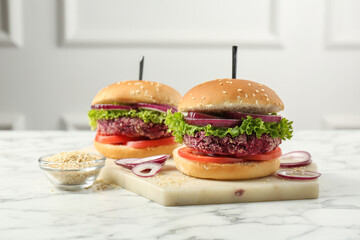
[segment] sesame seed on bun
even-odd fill
[[[231,111],[262,114],[279,112],[284,109],[284,104],[275,92],[270,88],[262,84],[252,81],[240,79],[218,79],[216,80],[208,81],[194,87],[184,95],[178,107],[178,110],[184,112],[191,111],[208,112]]]
[[[108,86],[99,91],[99,92],[94,98],[91,105],[98,104],[111,104],[115,102],[120,103],[149,103],[164,104],[173,106],[177,106],[180,100],[181,96],[176,90],[164,84],[159,83],[150,81],[131,80],[129,81],[121,81]]]

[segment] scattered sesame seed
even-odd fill
[[[203,97],[201,99],[203,100],[207,97]]]
[[[193,97],[191,98],[194,100],[197,98]]]
[[[265,99],[269,102],[269,98]]]
[[[121,81],[117,82],[117,85],[120,85],[121,82],[119,82]]]
[[[150,82],[150,85],[154,85],[154,83],[152,82]]]
[[[258,100],[256,100],[256,104],[258,104]]]
[[[145,90],[145,95],[149,94],[148,93],[148,90]]]
[[[251,94],[255,97],[256,94],[255,93]]]
[[[218,84],[223,85],[223,83],[221,82]]]
[[[135,95],[135,91],[134,90],[130,90],[130,95]]]
[[[261,87],[264,85],[260,84],[257,86]]]
[[[224,93],[222,94],[227,94],[227,92],[225,91],[221,91]]]
[[[136,92],[135,90],[136,94],[140,94],[140,90],[136,90]]]
[[[242,92],[243,90],[239,88],[240,89],[237,89],[238,92]]]
[[[266,95],[265,93],[264,96],[268,97],[267,93]]]
[[[140,89],[144,89],[144,85],[143,87],[141,84]]]
[[[239,96],[237,96],[237,99],[241,99],[241,97]]]
[[[260,92],[256,89],[255,92],[258,93]]]
[[[232,84],[232,81],[231,80],[227,80],[226,83],[228,83]]]
[[[248,83],[248,86],[251,86],[251,83]]]
[[[133,85],[141,85],[143,83],[139,82],[137,82]]]
[[[248,98],[248,94],[245,93],[245,97]]]

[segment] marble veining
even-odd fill
[[[84,190],[76,192],[68,192],[55,189],[38,167],[37,159],[42,155],[63,151],[80,149],[92,144],[94,133],[86,132],[35,131],[31,132],[0,132],[0,239],[150,239],[328,239],[360,239],[360,131],[307,131],[297,131],[293,139],[282,144],[283,152],[295,150],[306,150],[310,152],[322,175],[320,179],[320,199],[286,201],[171,207],[164,207],[123,189],[104,191]]]

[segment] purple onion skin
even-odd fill
[[[250,116],[255,119],[257,118],[261,118],[263,122],[280,122],[282,118],[281,116],[273,115],[268,115],[254,114],[248,113],[232,112],[228,112],[224,114],[226,115],[224,116],[229,117],[235,119],[242,119],[248,117],[246,116]]]
[[[214,127],[234,127],[239,125],[240,123],[241,125],[242,120],[236,119],[221,119],[217,118],[213,119],[205,118],[193,118],[185,117],[185,122],[191,125],[200,126],[205,126],[209,124]]]

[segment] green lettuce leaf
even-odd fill
[[[89,125],[90,125],[92,130],[96,129],[97,125],[97,120],[102,119],[113,119],[121,117],[141,118],[144,122],[148,123],[150,121],[157,124],[161,124],[164,123],[166,117],[166,113],[144,109],[132,110],[115,110],[93,109],[88,112],[89,121]]]
[[[245,133],[245,134],[250,135],[255,134],[259,139],[262,134],[269,134],[273,138],[281,138],[282,140],[291,139],[293,131],[292,122],[284,118],[279,122],[263,122],[260,117],[255,119],[250,116],[243,120],[242,125],[231,128],[221,127],[212,127],[210,124],[206,126],[196,126],[188,124],[185,122],[183,114],[179,112],[172,114],[169,110],[165,122],[169,129],[175,137],[175,141],[182,143],[184,135],[193,135],[199,131],[205,131],[206,136],[216,136],[223,137],[228,136],[235,137]]]

